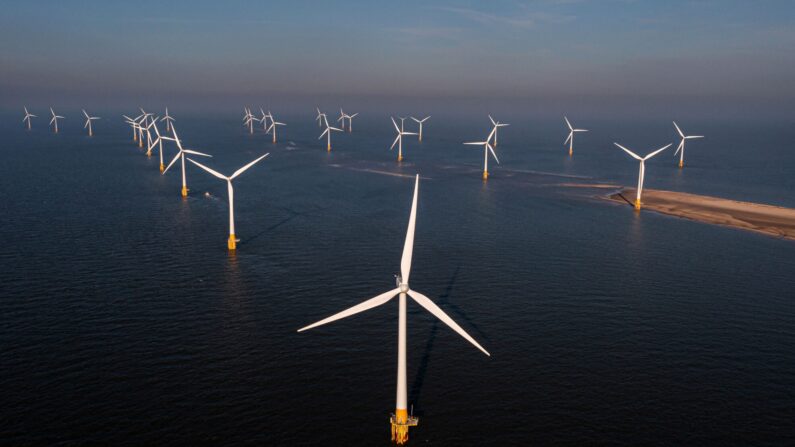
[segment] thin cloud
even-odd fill
[[[573,21],[577,17],[570,15],[566,15],[542,12],[524,12],[516,16],[503,16],[477,10],[465,8],[451,7],[439,7],[438,10],[449,12],[486,25],[499,25],[510,26],[516,28],[528,29],[533,28],[541,24],[561,24]]]

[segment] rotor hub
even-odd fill
[[[408,283],[404,283],[402,281],[399,285],[400,294],[401,293],[406,293],[409,291],[409,287]]]

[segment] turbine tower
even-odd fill
[[[643,157],[639,156],[628,149],[616,143],[613,143],[618,147],[640,162],[638,184],[636,192],[636,200],[634,205],[636,210],[641,210],[641,197],[645,173],[645,161],[655,156],[655,155],[671,146],[671,143]]]
[[[198,166],[219,179],[226,180],[228,188],[229,212],[229,228],[228,249],[232,251],[236,250],[236,244],[238,240],[236,238],[234,223],[234,194],[232,182],[234,179],[258,162],[269,155],[269,153],[267,153],[262,156],[249,163],[236,171],[230,176],[228,177],[213,170],[189,158],[187,160]]]
[[[402,126],[398,127],[394,119],[395,118],[390,117],[396,130],[397,135],[390,148],[390,152],[395,146],[396,143],[399,149],[398,154],[398,162],[401,162],[403,158],[402,155],[402,136],[407,135],[417,135],[416,133],[410,132],[405,132],[403,129],[403,122],[401,120],[401,125]],[[406,118],[401,118],[402,120]]]
[[[564,120],[565,120],[570,132],[567,138],[564,142],[564,145],[568,143],[569,145],[569,156],[571,157],[573,153],[573,144],[574,134],[577,132],[587,132],[587,129],[579,129],[573,128],[567,117],[564,116]]]
[[[693,136],[686,136],[675,122],[673,122],[676,129],[681,138],[681,141],[674,155],[675,157],[678,153],[680,155],[679,168],[683,168],[683,160],[685,145],[685,140],[705,138],[699,135]]]
[[[382,305],[399,295],[397,377],[395,413],[391,415],[390,420],[392,440],[399,444],[407,443],[409,427],[418,425],[418,419],[408,413],[407,390],[407,333],[406,329],[407,317],[407,296],[444,323],[488,356],[488,352],[430,299],[426,296],[411,289],[409,284],[416,220],[419,174],[415,178],[415,185],[407,233],[400,265],[401,275],[397,277],[395,289],[386,292],[327,318],[298,330],[300,332],[344,318]]]
[[[485,141],[477,142],[465,142],[464,145],[479,145],[484,147],[484,168],[482,177],[484,181],[488,179],[488,165],[489,151],[497,162],[499,165],[499,161],[497,157],[493,147],[491,146],[490,142],[497,130],[497,127],[495,126],[490,133]]]

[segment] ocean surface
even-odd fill
[[[611,144],[615,141],[644,154],[671,142],[675,145],[647,163],[646,188],[672,190],[795,207],[795,128],[789,123],[679,121],[684,131],[708,137],[688,143],[684,170],[676,168],[676,135],[670,121],[571,120],[591,132],[577,135],[572,159],[562,144],[567,132],[561,117],[540,121],[511,115],[496,117],[512,125],[499,130],[499,165],[490,159],[490,180],[482,182],[483,149],[460,144],[484,139],[490,129],[485,113],[464,121],[435,114],[425,125],[422,144],[407,136],[401,165],[389,147],[395,135],[387,114],[363,114],[355,119],[353,133],[334,133],[329,154],[311,112],[283,116],[277,145],[260,130],[250,136],[235,112],[207,116],[172,111],[185,146],[214,156],[200,161],[227,175],[265,152],[272,154],[234,181],[238,252],[229,254],[226,184],[188,163],[189,198],[181,199],[179,169],[160,175],[157,156],[145,157],[119,115],[130,111],[98,111],[94,138],[85,136],[78,110],[58,110],[66,117],[57,136],[46,129],[47,114],[40,109],[32,131],[23,130],[20,114],[2,114],[0,140],[0,445],[389,445],[389,416],[395,406],[397,302],[300,334],[295,330],[392,288],[399,269],[415,174],[421,175],[411,286],[431,298],[493,355],[488,358],[410,300],[408,322],[408,398],[421,422],[410,433],[410,445],[666,445],[733,446],[795,445],[795,242],[633,209],[603,200],[615,187],[636,185],[637,163]]]

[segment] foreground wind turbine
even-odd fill
[[[172,124],[172,130],[174,137],[174,141],[176,142],[178,149],[178,153],[161,174],[165,174],[172,165],[179,159],[181,159],[182,179],[182,187],[181,194],[183,198],[188,196],[188,190],[186,182],[185,157],[185,154],[199,155],[200,156],[211,157],[213,156],[195,151],[182,148],[181,142],[178,137],[174,126]]]
[[[677,153],[680,155],[679,166],[681,169],[683,166],[683,160],[685,144],[685,141],[691,139],[697,139],[704,138],[704,136],[697,135],[695,136],[685,136],[677,124],[674,121],[673,123],[676,129],[681,138],[681,141],[674,155],[675,157]]]
[[[416,219],[419,175],[415,179],[415,185],[407,233],[400,265],[401,275],[396,278],[396,288],[322,320],[298,330],[300,332],[344,318],[379,306],[388,302],[397,295],[399,296],[397,376],[395,413],[390,417],[392,440],[399,444],[405,443],[408,439],[408,433],[409,427],[418,425],[418,419],[408,414],[407,391],[407,361],[406,357],[407,345],[406,322],[407,318],[407,295],[411,297],[414,301],[436,317],[484,353],[490,356],[488,352],[429,298],[422,294],[411,289],[409,285]]]
[[[26,107],[24,107],[25,112],[25,116],[23,119],[23,123],[27,121],[27,129],[31,131],[31,118],[34,118],[38,116],[29,113]]]
[[[634,205],[636,210],[641,210],[641,197],[645,173],[645,161],[671,146],[671,143],[655,151],[650,153],[644,157],[639,156],[628,149],[616,143],[613,143],[618,147],[626,152],[634,158],[640,161],[638,185],[636,193],[636,200]]]
[[[411,119],[413,120],[419,124],[418,137],[418,141],[422,143],[423,127],[423,123],[431,117],[429,116],[428,116],[420,120],[412,116]]]
[[[490,115],[488,115],[489,119],[494,127],[493,138],[494,138],[494,142],[493,147],[497,147],[498,143],[498,131],[497,131],[499,127],[505,127],[510,125],[506,123],[500,123],[499,121],[495,121]],[[496,160],[496,155],[495,158]]]
[[[390,152],[395,146],[397,143],[399,148],[398,155],[398,162],[401,162],[403,158],[402,155],[402,136],[407,135],[417,135],[416,133],[408,132],[403,131],[403,122],[399,128],[395,120],[391,117],[394,126],[397,132],[396,138],[390,148]],[[401,118],[404,120],[406,118]]]
[[[166,130],[167,132],[171,130],[171,123],[176,120],[172,117],[169,114],[167,106],[165,110],[165,116],[159,120],[162,121],[160,122],[165,121],[166,123]]]
[[[98,120],[102,118],[98,117],[92,117],[88,115],[84,109],[82,111],[86,119],[86,124],[85,122],[84,128],[88,128],[88,134],[89,136],[93,136],[92,124],[90,123],[94,120]]]
[[[327,151],[330,152],[331,150],[331,131],[337,131],[342,132],[343,130],[341,129],[329,126],[327,121],[325,121],[325,115],[323,115],[323,119],[324,119],[326,126],[326,128],[321,135],[317,138],[320,139],[325,135],[327,136]]]
[[[52,118],[49,124],[52,125],[54,124],[54,132],[58,134],[58,119],[66,119],[62,116],[58,115],[57,116],[51,107],[50,109],[52,116]]]
[[[276,122],[269,110],[268,115],[270,118],[271,124],[269,128],[268,127],[267,132],[273,131],[272,137],[272,142],[275,143],[277,142],[276,130],[276,126],[284,126],[287,124],[279,122]]]
[[[270,154],[266,153],[233,173],[232,175],[228,177],[213,170],[189,158],[188,159],[190,162],[198,166],[214,176],[227,181],[229,206],[229,229],[228,250],[236,250],[236,242],[238,241],[236,238],[234,224],[234,194],[232,180],[234,179],[258,162]]]
[[[491,139],[496,133],[497,129],[496,125],[490,133],[485,141],[477,142],[466,142],[462,144],[469,145],[479,145],[484,146],[484,168],[482,177],[484,181],[488,179],[488,165],[489,151],[491,153],[499,165],[499,161],[493,148],[490,143]]]
[[[564,142],[564,145],[568,143],[569,145],[569,156],[572,156],[573,152],[573,144],[574,134],[577,132],[587,132],[587,129],[579,129],[573,128],[567,117],[564,116],[564,120],[565,120],[570,132],[567,138]]]

